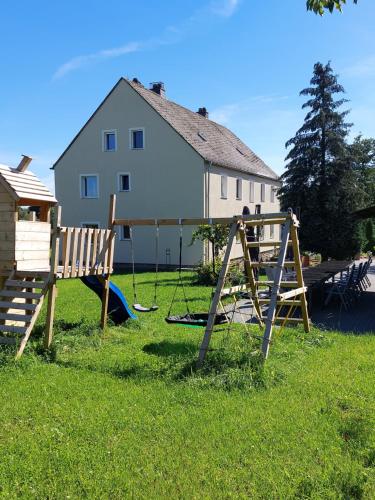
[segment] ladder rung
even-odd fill
[[[35,310],[37,306],[36,304],[32,304],[22,303],[12,302],[0,301],[0,309],[10,309],[29,310]]]
[[[250,285],[242,284],[244,285],[239,285],[227,288],[224,288],[221,292],[221,296],[234,294],[238,292],[245,291],[249,291],[251,290]]]
[[[264,218],[266,219],[253,220],[244,222],[244,225],[249,226],[254,226],[271,225],[275,224],[275,225],[279,224],[283,224],[286,222],[287,218],[280,218],[268,219]]]
[[[265,262],[251,262],[251,267],[263,268],[268,267],[277,267],[277,262],[269,261]],[[282,266],[283,267],[295,267],[297,266],[295,262],[293,261],[285,261]]]
[[[299,285],[297,281],[283,281],[280,283],[280,287],[283,288],[297,288],[300,286]],[[274,281],[256,281],[255,283],[258,285],[272,286],[274,285]]]
[[[286,322],[301,323],[304,321],[303,318],[290,318],[282,317],[278,317],[274,319],[274,322],[282,322],[286,320]],[[262,316],[262,319],[265,320],[267,319],[267,316]]]
[[[17,280],[8,280],[4,283],[6,287],[11,287],[25,289],[43,289],[45,286],[45,282],[38,281],[34,282],[29,281]]]
[[[280,300],[284,299],[284,300],[292,298],[303,294],[307,292],[307,287],[303,286],[296,289],[285,292],[279,294],[278,297]]]
[[[302,304],[303,303],[299,300],[297,301],[289,300],[279,300],[278,302],[277,300],[277,305],[293,306],[293,305],[297,306],[301,306]],[[264,304],[269,304],[271,300],[272,299],[259,299],[259,303],[263,305]]]
[[[8,297],[24,299],[39,299],[41,298],[43,294],[39,293],[25,292],[14,290],[4,290],[0,291],[0,296],[4,297]]]
[[[26,327],[22,327],[11,325],[0,325],[0,332],[5,332],[19,335],[23,335],[26,333],[27,329]]]
[[[282,245],[280,240],[275,241],[269,240],[270,241],[251,242],[247,242],[247,247],[249,248],[268,247],[273,247]],[[290,239],[288,242],[289,247],[291,244],[292,246],[292,242]]]
[[[27,323],[31,321],[32,317],[31,315],[18,314],[8,313],[0,313],[0,320],[16,321],[23,322]]]
[[[17,341],[16,340],[14,337],[0,337],[0,344],[12,345],[16,344]]]

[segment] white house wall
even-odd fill
[[[219,167],[207,165],[206,174],[206,185],[209,186],[209,202],[206,201],[206,212],[208,217],[224,217],[242,214],[243,207],[248,206],[251,214],[255,214],[256,205],[261,205],[261,213],[274,213],[280,211],[280,203],[275,192],[274,202],[271,202],[271,188],[279,188],[280,184],[277,180],[272,180]],[[270,235],[270,226],[264,226],[264,240],[279,239],[279,226],[275,226],[273,239]],[[221,176],[227,176],[227,199],[221,198]],[[242,195],[241,199],[236,199],[236,179],[242,179]],[[242,256],[241,244],[237,242],[231,257]],[[250,181],[254,182],[254,201],[250,203]],[[261,201],[261,183],[265,184],[265,202]]]
[[[106,227],[108,218],[109,197],[112,192],[117,194],[116,218],[131,218],[200,217],[204,216],[204,163],[201,157],[143,100],[125,81],[121,81],[55,167],[56,196],[62,206],[62,225],[75,226],[85,223],[99,223],[101,227]],[[139,263],[153,263],[155,259],[154,246],[154,228],[134,228],[135,261]],[[159,258],[161,263],[166,263],[166,251],[170,249],[170,263],[178,264],[178,228],[160,228]],[[80,186],[80,178],[81,174],[97,174],[99,178],[99,199],[81,199]],[[184,230],[184,248],[183,261],[185,265],[194,264],[202,258],[202,245],[198,243],[193,246],[187,246],[191,238],[191,227]],[[145,148],[141,150],[130,150],[129,145],[129,132],[130,128],[145,128]],[[128,241],[121,241],[117,235],[114,259],[115,263],[125,263],[130,261],[130,245]],[[102,134],[103,130],[117,130],[117,151],[102,152]],[[118,192],[118,174],[122,172],[131,174],[131,192]]]

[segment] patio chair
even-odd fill
[[[339,280],[328,283],[327,284],[325,292],[326,296],[326,299],[323,306],[327,306],[334,296],[340,297],[339,298],[346,311],[352,303],[355,294],[352,287],[354,282],[354,273],[358,271],[354,265],[350,270],[348,275]]]

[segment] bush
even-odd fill
[[[218,278],[220,272],[222,267],[222,261],[218,257],[215,261],[215,271],[214,269],[213,262],[205,263],[201,262],[195,269],[196,275],[196,283],[200,285],[207,285],[212,286],[216,285]]]

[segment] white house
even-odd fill
[[[251,213],[279,212],[279,203],[276,193],[280,183],[277,175],[237,137],[225,127],[210,120],[205,107],[193,112],[167,99],[163,83],[153,83],[148,90],[136,79],[130,80],[121,78],[69,145],[54,165],[57,198],[62,206],[62,221],[64,225],[105,226],[107,222],[108,199],[111,193],[117,193],[117,218],[180,218],[233,216],[242,213],[243,206],[248,206]],[[162,227],[160,231],[159,264],[177,264],[179,253],[179,228]],[[154,262],[154,228],[137,228],[133,230],[135,258],[137,263],[149,264]],[[204,257],[204,246],[199,243],[189,246],[192,228],[184,228],[183,265],[194,265]],[[130,259],[129,227],[120,227],[115,252],[115,263],[128,263]],[[265,239],[279,239],[273,226],[266,228]]]

